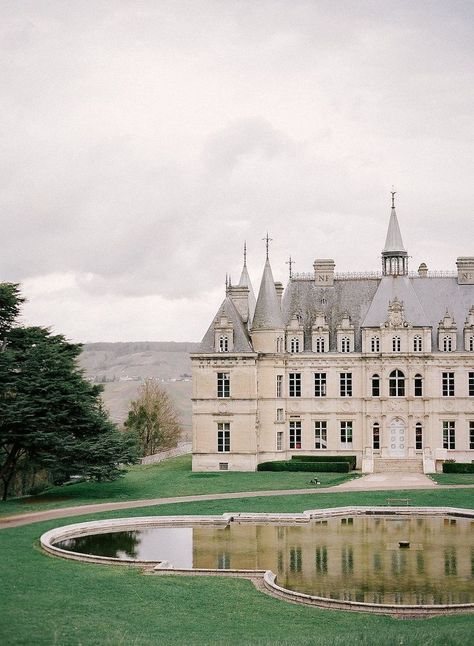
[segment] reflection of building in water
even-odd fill
[[[295,525],[232,523],[225,528],[197,527],[193,528],[193,566],[197,568],[270,569],[276,572],[281,585],[306,593],[330,598],[381,603],[465,603],[473,601],[474,549],[472,542],[472,522],[466,519],[422,518],[375,518],[361,516],[352,518],[338,518]],[[411,546],[406,549],[398,547],[401,540],[408,540]]]

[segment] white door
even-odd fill
[[[400,418],[396,418],[390,423],[389,432],[389,453],[391,457],[406,457],[406,428],[404,422]]]

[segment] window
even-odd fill
[[[228,352],[229,350],[229,340],[227,335],[221,335],[219,338],[219,352]]]
[[[380,350],[380,338],[377,336],[372,336],[371,339],[371,351],[374,352],[379,352]]]
[[[219,462],[219,470],[222,471],[228,471],[228,462]]]
[[[352,397],[352,373],[340,373],[340,397]]]
[[[443,421],[443,448],[448,449],[455,449],[455,421]]]
[[[315,449],[327,449],[327,421],[314,421]]]
[[[423,395],[423,379],[421,375],[417,373],[414,377],[414,396],[417,397],[422,397]]]
[[[353,546],[343,546],[341,553],[341,560],[342,574],[352,574],[354,566],[353,551]]]
[[[350,352],[350,339],[347,337],[343,337],[341,341],[341,352]]]
[[[470,336],[468,340],[468,342],[467,347],[468,351],[473,352],[474,350],[474,336]]]
[[[374,422],[373,426],[372,427],[372,439],[373,449],[376,450],[380,450],[380,426],[378,422]]]
[[[315,549],[315,564],[316,572],[321,573],[327,573],[328,569],[328,554],[326,546],[317,546]]]
[[[230,373],[217,373],[217,398],[226,398],[230,397]]]
[[[276,436],[276,450],[279,451],[283,450],[283,431],[277,431]]]
[[[442,346],[442,350],[445,352],[451,352],[452,350],[452,340],[451,336],[444,336],[443,339]]]
[[[340,421],[340,431],[341,443],[347,445],[352,444],[353,438],[353,421]]]
[[[452,397],[455,395],[454,372],[442,372],[442,397]]]
[[[230,569],[230,554],[226,552],[220,552],[217,556],[217,569]]]
[[[324,353],[325,351],[325,339],[322,337],[317,337],[315,340],[315,352],[318,353]]]
[[[217,447],[218,452],[230,452],[230,423],[218,423],[217,442]]]
[[[389,396],[405,396],[405,380],[404,373],[398,369],[391,372],[389,378]]]
[[[471,450],[474,449],[474,421],[469,421],[469,447]]]
[[[314,397],[322,397],[326,396],[326,373],[314,373]]]
[[[290,550],[289,568],[292,573],[298,573],[302,572],[302,551],[301,547],[291,547]]]
[[[469,372],[468,375],[468,394],[471,398],[472,397],[474,396],[474,372]]]
[[[290,449],[301,449],[301,423],[300,419],[295,421],[290,421],[289,426],[289,437]]]
[[[418,421],[415,425],[415,449],[418,450],[422,450],[423,448],[423,430],[422,423]]]
[[[284,420],[284,412],[283,408],[277,408],[276,413],[276,421],[279,422],[283,422]]]
[[[422,350],[422,339],[421,335],[415,335],[413,339],[413,348],[414,352],[421,352]]]
[[[300,349],[300,341],[298,338],[294,337],[290,339],[290,352],[293,353],[299,353]]]
[[[371,393],[373,397],[379,397],[380,395],[380,378],[378,374],[374,374],[371,379]]]
[[[284,352],[284,341],[282,337],[277,337],[277,353],[281,353]]]
[[[301,373],[289,373],[289,397],[301,397]]]
[[[283,375],[277,375],[276,378],[276,397],[280,399],[283,395],[282,391],[283,389]]]
[[[392,351],[395,352],[400,352],[401,350],[401,340],[399,336],[394,336],[392,339]]]

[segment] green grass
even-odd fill
[[[125,477],[112,482],[99,483],[93,482],[86,482],[51,488],[32,502],[29,498],[15,499],[0,503],[0,517],[18,513],[84,504],[202,494],[303,488],[314,489],[313,485],[308,484],[310,479],[316,475],[321,482],[318,488],[338,484],[354,477],[347,474],[329,473],[242,472],[210,473],[192,473],[191,468],[191,455],[185,455],[156,464],[135,466],[129,469]]]
[[[433,480],[439,484],[444,485],[444,484],[449,485],[453,484],[460,485],[470,485],[474,484],[474,474],[440,473],[429,475]]]
[[[52,527],[88,519],[148,515],[189,514],[212,514],[227,511],[302,511],[310,508],[384,503],[388,492],[344,492],[313,495],[281,496],[174,504],[143,509],[123,510],[0,530],[0,577],[3,593],[0,598],[0,639],[6,645],[91,645],[218,644],[270,644],[355,645],[364,644],[449,646],[469,644],[472,637],[472,615],[401,621],[385,617],[330,611],[296,605],[274,599],[258,592],[249,581],[202,577],[163,577],[143,576],[139,571],[122,566],[100,566],[57,559],[42,553],[38,546],[38,536]],[[403,492],[416,505],[443,505],[473,508],[472,489]]]

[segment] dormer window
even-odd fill
[[[290,353],[299,353],[300,351],[300,341],[297,337],[292,337],[290,340]]]
[[[284,341],[283,337],[277,337],[277,353],[283,353],[284,351]]]
[[[468,351],[473,352],[474,352],[474,336],[470,336],[468,340]]]
[[[380,337],[376,336],[372,336],[371,339],[371,352],[380,352]]]
[[[392,351],[395,352],[400,352],[401,350],[401,340],[400,336],[397,335],[392,338]]]
[[[350,352],[350,339],[347,337],[343,337],[341,341],[341,352]]]
[[[451,352],[452,350],[452,338],[449,336],[444,336],[442,342],[442,350],[445,352]]]
[[[325,351],[325,341],[323,337],[317,337],[315,340],[315,352],[318,353],[324,353]]]
[[[229,350],[229,339],[227,335],[220,335],[219,338],[219,352],[228,352]]]
[[[413,351],[416,352],[421,352],[422,350],[422,339],[421,335],[415,335],[413,339]]]

